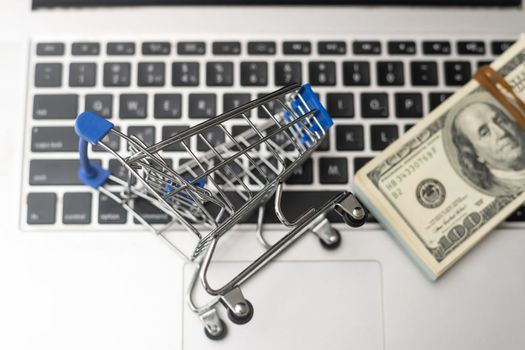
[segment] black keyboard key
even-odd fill
[[[162,129],[162,139],[165,140],[189,128],[189,126],[187,125],[179,125],[175,126],[164,126]],[[185,149],[182,143],[176,143],[171,145],[170,145],[165,148],[165,151],[184,151]],[[187,142],[188,147],[190,146],[189,142]]]
[[[368,213],[367,220],[366,222],[369,223],[378,223],[377,219],[376,218],[371,215],[373,214]]]
[[[290,177],[286,180],[286,184],[313,184],[313,161],[311,158],[306,160],[303,164],[295,169]]]
[[[145,55],[169,55],[171,51],[171,44],[168,42],[144,42],[142,45],[142,54]]]
[[[231,133],[235,138],[238,143],[244,146],[248,146],[258,141],[260,138],[258,135],[254,134],[250,137],[246,138],[238,136],[240,135],[248,130],[252,129],[250,126],[246,125],[235,125],[231,127],[233,128]],[[258,146],[254,148],[258,150],[261,148]]]
[[[354,97],[353,93],[329,93],[326,95],[327,101],[326,107],[328,112],[332,118],[354,118]]]
[[[294,83],[302,83],[302,62],[275,62],[274,70],[275,78],[275,85],[282,86]]]
[[[91,112],[95,113],[106,118],[112,118],[113,114],[113,95],[107,94],[88,94],[85,98],[85,110]]]
[[[226,112],[234,109],[250,101],[252,96],[248,93],[225,93],[223,96],[223,112]],[[250,112],[249,112],[244,114],[248,117],[250,117]]]
[[[507,217],[506,221],[509,222],[524,222],[525,220],[525,207],[521,206],[523,207],[518,208],[515,212],[508,217]]]
[[[412,123],[408,124],[407,123],[404,127],[404,132],[406,132],[412,128],[412,127],[416,125]]]
[[[415,55],[416,53],[416,43],[413,41],[392,41],[388,42],[388,53],[392,55]]]
[[[388,95],[385,93],[361,93],[361,113],[363,118],[387,118],[389,114]]]
[[[199,86],[199,62],[176,62],[172,64],[172,86]]]
[[[29,193],[27,199],[27,224],[32,225],[46,225],[54,224],[56,220],[56,211],[57,195],[54,193]]]
[[[68,225],[86,225],[91,223],[92,194],[85,192],[80,192],[78,193],[65,193],[63,200],[63,211],[62,220],[63,224]]]
[[[208,86],[232,86],[234,82],[234,67],[232,62],[208,62],[206,65],[206,82]]]
[[[220,168],[218,172],[215,173],[214,181],[218,184],[223,185],[227,183],[235,185],[239,183],[238,177],[242,182],[247,181],[243,176],[245,166],[236,162],[232,162]]]
[[[449,41],[424,41],[423,44],[423,53],[429,55],[449,55],[451,52],[451,45]]]
[[[100,54],[100,45],[99,43],[91,42],[79,42],[77,43],[73,43],[72,46],[71,51],[72,55],[77,56],[95,56]]]
[[[321,143],[316,150],[318,152],[322,152],[329,151],[330,149],[330,132],[329,130],[327,134],[324,138]]]
[[[491,50],[493,55],[499,55],[501,54],[511,46],[514,44],[514,41],[510,40],[505,40],[503,41],[495,41],[491,42]]]
[[[202,132],[202,136],[207,140],[205,141],[200,137],[198,137],[197,142],[197,147],[198,151],[207,151],[211,148],[207,145],[206,141],[212,146],[216,146],[221,144],[225,142],[225,135],[222,129],[216,126],[215,127],[211,127],[206,130]]]
[[[96,85],[96,77],[97,67],[95,63],[71,63],[69,69],[69,86],[74,87],[92,87]]]
[[[277,176],[279,170],[277,160],[274,158],[262,160],[257,163],[259,169],[253,169],[252,171],[254,175],[259,181],[260,183],[265,184],[272,182]],[[259,185],[257,181],[251,177],[249,179],[250,184]]]
[[[395,97],[396,117],[401,118],[419,118],[423,117],[422,96],[420,93],[396,93]]]
[[[412,85],[417,86],[438,86],[438,70],[437,63],[432,61],[415,61],[411,63],[411,81]]]
[[[189,118],[208,118],[216,116],[216,94],[189,94]]]
[[[79,139],[73,127],[32,127],[31,146],[31,152],[78,152],[78,141]]]
[[[60,56],[64,55],[65,51],[65,47],[64,43],[52,42],[48,43],[38,43],[36,49],[36,54],[39,56]]]
[[[232,130],[231,134],[235,137],[250,129],[251,129],[251,127],[247,125],[234,125],[233,127],[232,125]]]
[[[135,54],[135,43],[131,42],[109,42],[106,47],[106,51],[108,55],[120,56],[133,55]]]
[[[258,41],[254,42],[248,42],[248,54],[253,55],[274,55],[276,52],[276,43],[272,41]]]
[[[138,64],[138,86],[165,86],[165,64],[161,62],[142,62]]]
[[[282,149],[284,149],[284,151],[292,151],[294,150],[294,146],[293,141],[291,141],[289,135],[290,137],[290,134],[288,128],[285,132],[282,131],[271,137],[271,140]],[[266,132],[270,133],[274,132],[277,128],[276,127],[272,127],[266,130],[268,131]]]
[[[342,55],[346,54],[347,50],[346,43],[343,41],[321,41],[319,42],[318,43],[318,53],[321,55]]]
[[[181,42],[177,43],[177,53],[180,55],[204,55],[206,51],[205,43],[200,41],[198,42]]]
[[[35,95],[33,102],[33,119],[75,119],[78,113],[78,95],[74,94],[61,94],[59,95]]]
[[[171,220],[171,216],[166,213],[155,206],[149,201],[142,198],[138,198],[134,200],[134,209],[145,221],[151,225],[160,224],[168,224]],[[136,225],[141,223],[135,217],[134,222]]]
[[[154,118],[181,118],[182,114],[182,99],[181,94],[156,94],[154,98]]]
[[[334,86],[336,83],[336,67],[335,62],[319,61],[314,62],[309,62],[309,81],[312,86]]]
[[[485,43],[482,41],[458,41],[457,44],[457,50],[458,54],[467,55],[484,55],[486,51],[485,48]]]
[[[30,184],[38,186],[57,185],[80,185],[82,184],[78,178],[78,172],[80,164],[78,159],[35,159],[30,161],[29,180]],[[100,161],[91,160],[100,166]]]
[[[347,158],[338,158],[334,157],[328,158],[323,157],[319,159],[320,184],[346,184],[348,181],[348,169]]]
[[[148,96],[145,94],[120,94],[120,110],[119,114],[120,118],[124,119],[147,118],[147,102]]]
[[[114,133],[110,132],[100,141],[103,143],[111,149],[116,152],[120,150],[120,142],[121,138],[117,135]],[[92,146],[92,150],[95,152],[107,152],[101,145],[97,144]],[[120,128],[118,127],[114,127],[115,130],[120,130]]]
[[[375,151],[379,151],[384,149],[393,142],[399,137],[398,129],[398,125],[372,125],[370,131],[371,129],[371,148]]]
[[[241,62],[241,86],[268,86],[268,62]]]
[[[62,63],[37,63],[35,66],[35,72],[34,83],[35,87],[60,87],[62,84]]]
[[[276,101],[278,100],[271,100],[267,102],[262,106],[258,108],[258,117],[261,118],[269,119],[270,117],[269,113],[273,115],[275,115],[277,111],[277,109],[283,107]],[[257,98],[261,98],[267,95],[267,93],[261,93],[257,95]]]
[[[403,62],[399,61],[377,61],[377,79],[378,85],[389,86],[400,86],[404,85],[404,69]]]
[[[125,224],[127,221],[127,212],[122,205],[123,204],[118,203],[111,198],[101,193],[99,194],[98,209],[98,224]],[[120,194],[114,194],[118,197]]]
[[[282,195],[282,209],[285,216],[291,220],[294,220],[298,218],[311,208],[318,208],[336,195],[341,193],[338,191],[301,191],[285,190]],[[266,203],[266,214],[264,218],[264,223],[278,223],[280,222],[276,216],[273,209],[274,204],[273,197]],[[328,220],[333,223],[339,223],[343,222],[342,217],[334,211],[330,211],[327,215]],[[257,210],[254,213],[242,219],[242,222],[253,224],[257,222]]]
[[[103,77],[105,87],[122,87],[129,86],[131,81],[131,67],[130,63],[113,62],[111,63],[105,63],[104,66],[104,79]]]
[[[240,42],[214,42],[212,45],[212,51],[214,55],[239,55],[241,52],[241,46]]]
[[[450,92],[432,92],[434,93],[429,93],[429,111],[431,111],[438,106],[454,93]]]
[[[470,62],[466,61],[456,61],[452,62],[444,62],[445,70],[445,81],[447,85],[452,86],[461,86],[467,83],[471,79],[472,71]]]
[[[356,55],[377,55],[381,54],[381,43],[378,41],[354,41],[353,44],[353,53]]]
[[[370,85],[370,63],[363,61],[347,61],[343,63],[343,73],[344,85],[349,86],[366,86]]]
[[[286,55],[309,55],[311,52],[311,43],[308,41],[287,41],[283,42],[283,53]]]
[[[481,60],[483,61],[478,61],[477,64],[478,69],[483,66],[489,65],[493,62],[492,61],[486,60]]]
[[[336,146],[337,150],[355,151],[364,150],[364,129],[362,125],[336,125]]]
[[[371,160],[374,159],[371,157],[355,157],[353,160],[354,170],[354,174],[358,172],[363,166]]]
[[[131,136],[132,135],[136,137],[140,140],[141,140],[143,144],[149,147],[155,143],[155,128],[152,126],[131,126],[133,127],[128,127],[128,129],[127,134]]]
[[[109,165],[108,170],[110,171],[112,175],[126,182],[127,183],[129,179],[129,172],[127,168],[117,159],[110,159],[109,161]],[[136,180],[135,176],[131,178],[131,184],[135,184],[137,180]],[[110,180],[109,183],[114,183],[114,182]]]

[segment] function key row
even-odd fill
[[[393,94],[394,109],[392,112],[389,101],[392,96],[385,92],[368,92],[359,94],[360,114],[361,118],[388,118],[392,115],[399,119],[410,118],[422,118],[425,113],[423,106],[423,94],[416,92],[405,92]],[[214,93],[189,93],[187,102],[183,102],[182,95],[177,93],[155,94],[153,98],[153,117],[157,119],[175,119],[182,118],[183,112],[187,109],[189,118],[208,118],[218,115],[218,96]],[[79,111],[79,94],[60,94],[52,95],[36,94],[33,99],[33,119],[44,120],[74,119]],[[138,93],[127,93],[118,95],[119,119],[144,119],[148,117],[148,94]],[[326,96],[326,104],[329,114],[334,118],[352,118],[356,117],[354,93],[332,93],[328,92]],[[114,118],[114,96],[110,94],[86,94],[84,109],[98,114],[108,118]],[[223,111],[228,111],[248,102],[252,99],[252,95],[248,93],[224,93],[222,97]],[[432,110],[450,96],[453,92],[429,92],[428,97],[428,111]],[[269,118],[262,109],[257,112],[258,118]],[[261,97],[265,94],[261,93],[256,96]],[[247,113],[247,117],[251,117],[251,113]]]
[[[140,44],[141,54],[146,55],[170,55],[173,47],[178,55],[206,55],[206,43],[202,41],[186,41],[178,42],[174,45],[168,41],[147,41]],[[378,40],[356,40],[351,42],[352,54],[357,55],[379,55],[383,53],[382,43]],[[455,42],[456,52],[460,55],[483,55],[488,53],[485,42],[481,40],[460,40]],[[451,55],[453,43],[447,40],[427,41],[422,41],[422,53],[426,55]],[[417,51],[417,42],[411,40],[387,41],[387,53],[393,55],[415,55]],[[317,54],[322,55],[344,55],[348,53],[347,42],[343,41],[318,41],[317,46]],[[286,55],[308,55],[312,53],[312,41],[283,41],[282,46],[282,52]],[[247,46],[247,54],[252,55],[275,55],[277,51],[277,43],[273,41],[248,41]],[[71,44],[71,55],[76,56],[95,56],[101,54],[101,44],[97,42],[76,42]],[[122,42],[110,42],[106,44],[106,54],[118,56],[135,55],[137,43],[128,41]],[[241,43],[237,41],[218,41],[212,43],[212,55],[241,55]],[[66,51],[66,44],[59,42],[37,43],[36,52],[37,56],[63,56]],[[490,41],[490,52],[494,55],[499,55],[513,44],[512,40]]]
[[[440,74],[437,61],[413,61],[406,64],[402,61],[376,61],[375,66],[376,83],[380,86],[401,86],[408,84],[415,86],[438,86]],[[208,87],[231,86],[235,85],[236,66],[234,62],[222,61],[206,62],[204,82]],[[136,67],[137,85],[141,87],[161,87],[166,85],[167,68],[165,62],[139,62]],[[338,64],[334,61],[312,61],[307,64],[308,81],[314,86],[336,86],[338,77]],[[201,82],[200,62],[173,62],[171,66],[171,85],[177,87],[199,86]],[[133,66],[128,62],[103,63],[103,87],[127,87],[132,85]],[[342,66],[342,81],[345,86],[371,86],[371,63],[366,61],[343,61]],[[269,63],[262,61],[240,62],[240,85],[245,86],[269,86]],[[97,64],[92,62],[76,62],[69,64],[68,85],[72,87],[95,87],[97,83]],[[55,88],[63,86],[63,63],[36,63],[34,82],[35,87]],[[475,69],[470,61],[444,61],[442,67],[444,74],[444,83],[449,86],[460,86],[471,80],[471,75]],[[275,85],[282,86],[292,83],[303,83],[303,63],[299,61],[276,61],[273,67]],[[489,63],[488,61],[477,61],[477,67]]]

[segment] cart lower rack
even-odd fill
[[[325,214],[335,209],[349,226],[360,227],[366,220],[366,211],[351,193],[344,191],[316,209],[311,209],[290,221],[281,208],[284,182],[310,155],[323,141],[333,123],[330,117],[308,84],[288,86],[174,135],[156,144],[148,146],[135,136],[122,133],[110,122],[94,113],[84,112],[77,117],[75,128],[80,138],[79,147],[81,166],[78,174],[82,181],[120,204],[137,220],[167,242],[193,264],[194,272],[187,295],[188,306],[201,318],[207,337],[216,340],[226,336],[226,325],[219,317],[216,308],[220,302],[226,307],[231,321],[240,325],[249,321],[253,315],[253,305],[243,297],[240,286],[306,232],[317,234],[326,248],[337,246],[341,239],[339,232],[332,227]],[[266,250],[228,282],[217,288],[211,286],[208,279],[208,270],[218,246],[218,242],[246,217],[258,211],[256,236]],[[97,145],[115,157],[128,172],[128,178],[121,179],[88,159],[88,143]],[[264,207],[273,195],[275,214],[287,233],[272,245],[265,239],[263,229]],[[193,302],[193,295],[198,283],[212,298],[207,304],[198,306]],[[124,154],[114,151],[105,140],[109,136],[125,139],[128,146]],[[174,167],[164,158],[165,152],[182,152],[186,158],[180,166]],[[141,209],[146,205],[169,219],[164,221],[145,216]],[[266,116],[269,122],[256,126],[249,117],[256,111]],[[229,129],[229,121],[244,122],[243,133],[234,135]],[[167,233],[174,230],[185,232],[188,236],[183,238],[179,236],[175,241],[168,239]]]

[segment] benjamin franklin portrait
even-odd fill
[[[483,192],[493,196],[509,195],[518,193],[525,190],[525,133],[502,106],[486,92],[479,92],[467,96],[457,105],[448,112],[445,124],[445,148],[452,164],[465,180]]]

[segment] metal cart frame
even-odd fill
[[[284,183],[325,139],[333,121],[309,86],[293,84],[181,132],[154,145],[145,145],[139,138],[121,133],[108,120],[87,111],[78,116],[75,128],[80,137],[79,148],[81,166],[78,174],[82,181],[120,204],[137,220],[166,241],[195,266],[186,297],[190,309],[198,314],[210,339],[222,339],[226,334],[226,325],[219,317],[215,306],[220,303],[224,305],[232,322],[243,325],[253,317],[253,306],[243,295],[240,286],[307,232],[316,233],[325,247],[336,247],[341,239],[339,232],[332,227],[325,214],[335,209],[347,224],[356,227],[364,224],[367,215],[365,209],[350,192],[342,192],[316,209],[310,209],[294,220],[288,220],[281,206]],[[218,288],[210,285],[208,274],[219,240],[254,211],[258,209],[256,236],[266,250],[229,281]],[[88,143],[99,146],[116,158],[130,175],[123,180],[88,159]],[[281,224],[288,232],[272,245],[263,236],[263,222],[266,202],[275,194],[273,209]],[[196,240],[190,255],[165,235],[176,225],[182,226]],[[139,202],[147,203],[169,218],[165,224],[149,222],[137,206]],[[175,169],[162,157],[165,151],[182,151],[191,157],[189,161]],[[128,145],[128,155],[122,155],[111,148],[104,138],[111,134],[126,141]],[[192,298],[198,282],[212,298],[206,305],[197,306]],[[243,121],[247,130],[234,136],[225,125],[234,118]],[[258,127],[250,120],[250,112],[260,111],[269,121]],[[201,154],[193,151],[192,142],[196,142]]]

